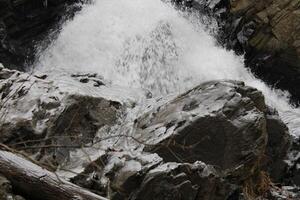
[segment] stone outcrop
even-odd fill
[[[145,151],[156,153],[162,157],[165,161],[172,162],[187,162],[192,163],[199,160],[212,165],[216,166],[237,182],[245,180],[257,172],[265,155],[265,151],[267,146],[268,136],[266,111],[269,109],[265,106],[263,94],[255,89],[245,86],[242,82],[225,81],[221,82],[210,82],[203,84],[168,102],[139,118],[137,121],[138,136],[140,140],[147,144],[145,147]],[[278,134],[287,137],[288,133],[285,129],[280,129]],[[287,149],[281,150],[285,154]]]
[[[16,1],[12,0],[0,0],[0,61],[8,67],[11,68],[24,69],[25,62],[31,62],[34,56],[36,42],[39,42],[45,39],[50,30],[64,18],[72,17],[75,12],[80,9],[80,5],[73,4],[85,1],[77,0],[20,0]]]
[[[192,199],[216,199],[214,200],[223,199],[229,199],[234,193],[237,189],[237,187],[227,182],[219,176],[217,172],[211,167],[201,162],[197,162],[192,164],[182,163],[166,163],[160,166],[149,171],[145,177],[140,187],[137,191],[133,193],[131,199],[144,199],[148,200],[153,199],[181,199],[185,200]]]
[[[99,192],[100,195],[108,195],[110,199],[130,199],[134,200],[149,199],[201,199],[205,200],[212,199],[227,199],[238,190],[238,186],[228,183],[213,167],[201,162],[196,162],[191,164],[187,163],[178,163],[174,162],[166,163],[156,154],[152,154],[144,153],[136,155],[132,155],[127,152],[108,152],[93,162],[84,169],[86,170],[71,180],[81,186],[86,187]]]
[[[100,128],[104,126],[111,126],[115,124],[118,118],[118,114],[122,112],[122,103],[117,100],[110,99],[103,96],[101,92],[90,95],[82,92],[78,89],[81,85],[72,84],[65,88],[47,80],[47,76],[43,75],[32,75],[2,68],[0,70],[0,95],[1,99],[0,108],[0,143],[4,143],[14,148],[27,150],[33,154],[39,150],[39,155],[36,155],[39,160],[43,158],[49,160],[54,159],[52,164],[57,164],[68,158],[68,154],[69,150],[91,142]],[[50,153],[38,148],[26,148],[29,146],[63,146],[63,148],[55,147],[55,153]],[[96,83],[104,81],[94,75],[89,79],[93,87],[101,89]],[[78,84],[87,84],[83,83],[78,81]]]
[[[300,44],[300,4],[298,0],[274,0],[262,1],[240,0],[232,1],[220,1],[223,6],[228,10],[220,16],[225,22],[223,36],[223,40],[229,48],[232,48],[241,53],[245,53],[246,65],[257,75],[268,83],[289,91],[293,96],[295,102],[299,102],[300,96],[300,90],[298,86],[300,83]]]
[[[282,175],[285,169],[286,165],[282,164],[287,152],[290,142],[290,138],[286,127],[279,118],[276,112],[266,106],[262,93],[237,81],[212,81],[200,85],[173,99],[165,99],[151,110],[135,120],[136,131],[133,135],[138,150],[142,146],[143,152],[128,153],[125,149],[115,151],[112,147],[100,157],[94,161],[79,175],[72,178],[73,183],[101,192],[99,194],[105,196],[109,194],[111,199],[226,199],[247,197],[246,199],[261,195],[271,195],[268,191],[272,188],[270,178],[267,173],[271,174],[271,179],[278,178],[278,173]]]
[[[299,45],[297,45],[299,38],[299,1],[288,0],[284,1],[275,0],[261,1],[235,0],[237,1],[217,0],[192,0],[188,1],[182,0],[174,1],[179,5],[183,5],[196,11],[212,17],[216,18],[221,28],[219,35],[219,41],[230,49],[234,49],[238,54],[245,54],[245,64],[257,75],[268,83],[276,87],[287,90],[292,94],[292,101],[299,104],[299,73],[300,69],[299,64]],[[298,153],[299,147],[299,140],[295,138],[289,154],[289,159],[288,164],[282,159],[285,155],[277,154],[281,151],[288,148],[289,138],[279,133],[284,133],[285,125],[277,120],[275,115],[271,116],[267,114],[268,122],[267,124],[269,136],[267,153],[270,155],[276,155],[274,159],[270,160],[266,166],[273,166],[269,171],[272,178],[275,182],[284,182],[291,185],[299,185],[299,171],[298,167],[299,161],[299,157]]]
[[[213,81],[202,84],[176,97],[172,96],[149,100],[149,107],[135,119],[131,117],[127,129],[122,129],[125,124],[119,125],[120,116],[124,113],[124,109],[134,109],[117,97],[121,90],[116,89],[97,74],[76,74],[65,76],[66,81],[54,79],[43,74],[29,74],[0,67],[0,74],[0,118],[0,148],[7,150],[4,145],[27,154],[32,159],[53,171],[57,169],[57,176],[66,178],[80,187],[88,189],[101,196],[116,200],[123,199],[139,200],[144,199],[189,199],[198,200],[249,199],[257,197],[282,196],[288,197],[294,195],[293,191],[276,189],[270,181],[282,181],[288,166],[284,162],[290,142],[288,131],[276,112],[265,104],[264,97],[261,92],[238,81]],[[123,130],[114,136],[107,129],[117,127]],[[107,141],[104,136],[113,136]],[[114,97],[114,90],[118,95]],[[126,135],[128,129],[132,130]]]

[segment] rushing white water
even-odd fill
[[[243,58],[235,55],[234,52],[225,50],[217,45],[214,38],[206,31],[203,25],[196,23],[194,18],[176,10],[170,5],[159,0],[97,0],[92,4],[86,6],[73,20],[66,23],[58,37],[46,50],[40,53],[35,65],[35,70],[47,72],[59,79],[66,74],[77,72],[96,72],[102,75],[114,84],[131,87],[147,89],[157,96],[172,93],[179,93],[193,86],[205,81],[219,79],[227,79],[242,80],[247,84],[263,91],[268,104],[276,108],[289,127],[292,134],[300,136],[300,110],[289,105],[287,96],[284,92],[272,90],[246,70],[243,63]]]

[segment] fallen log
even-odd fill
[[[0,173],[8,179],[17,190],[24,194],[29,196],[34,199],[53,200],[59,199],[60,200],[107,200],[106,198],[102,197],[91,192],[67,181],[59,178],[56,174],[49,171],[31,162],[24,158],[10,152],[0,150]]]

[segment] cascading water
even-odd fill
[[[45,50],[40,53],[35,64],[35,70],[49,73],[58,80],[65,79],[65,75],[77,72],[96,72],[102,75],[113,84],[150,90],[156,96],[172,93],[179,93],[204,81],[220,79],[227,79],[242,80],[247,84],[257,88],[264,93],[267,103],[277,109],[293,135],[300,136],[300,110],[289,105],[287,94],[281,91],[271,89],[261,81],[255,78],[244,66],[242,57],[237,56],[232,52],[217,46],[215,39],[207,32],[201,23],[196,23],[193,17],[175,10],[171,5],[160,0],[97,0],[93,4],[85,6],[83,10],[71,21],[65,23],[57,39]]]

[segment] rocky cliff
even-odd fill
[[[235,1],[230,1],[230,9],[226,20],[229,20],[225,26],[225,35],[229,36],[226,39],[232,48],[241,50],[246,53],[246,62],[253,72],[269,83],[275,86],[289,91],[295,97],[296,103],[300,99],[300,91],[299,87],[300,81],[300,33],[300,2],[297,0],[289,0],[283,1],[279,0],[263,1],[257,1],[237,0]]]

